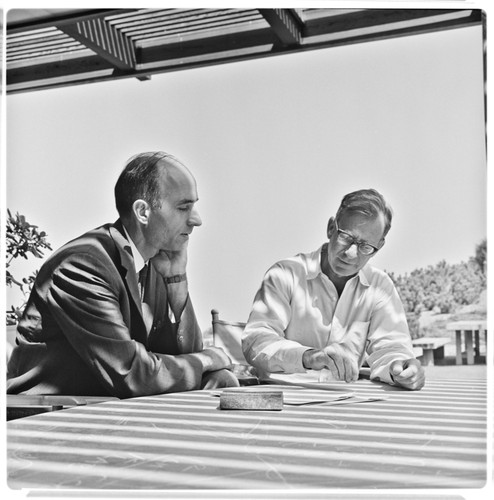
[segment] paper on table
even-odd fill
[[[273,384],[278,384],[295,385],[322,390],[335,390],[340,391],[343,387],[347,385],[346,382],[333,380],[331,378],[328,374],[329,370],[311,370],[304,373],[293,373],[289,374],[281,373],[270,373],[263,376],[259,379],[262,383]]]
[[[318,392],[332,394],[346,394],[348,397],[332,397],[332,404],[347,404],[361,402],[379,401],[388,399],[388,395],[374,393],[362,395],[354,395],[353,392],[346,390],[349,386],[346,382],[340,381],[325,381],[329,378],[325,370],[318,371],[312,370],[307,372],[290,374],[272,373],[260,378],[261,383],[277,387],[281,384],[288,386],[295,386],[314,390]]]

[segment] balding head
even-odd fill
[[[123,220],[128,220],[131,214],[134,201],[140,199],[146,201],[152,209],[160,208],[162,196],[166,196],[166,192],[162,194],[161,187],[163,178],[167,187],[169,182],[171,189],[177,175],[191,175],[188,169],[174,156],[162,151],[146,152],[135,155],[128,162],[121,173],[115,185],[115,199],[117,211]]]

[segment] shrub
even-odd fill
[[[409,274],[395,276],[393,273],[389,273],[397,289],[407,313],[417,313],[436,310],[442,313],[452,313],[460,306],[477,303],[482,293],[486,288],[485,266],[481,260],[472,257],[468,262],[462,262],[458,264],[449,264],[444,260],[434,265],[414,270]]]
[[[9,270],[12,261],[20,257],[27,259],[31,256],[42,259],[44,250],[53,250],[48,242],[46,232],[38,230],[38,226],[30,224],[23,215],[17,213],[13,216],[10,210],[7,210],[6,233],[6,283],[10,288],[14,285],[19,287],[24,297],[28,297],[34,283],[38,271],[34,271],[30,276],[19,279],[15,278]],[[7,313],[6,321],[8,325],[16,324],[22,315],[26,300],[24,300],[22,304],[16,307],[12,305],[10,309]]]

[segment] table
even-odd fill
[[[50,411],[56,411],[80,405],[93,404],[105,401],[112,400],[118,401],[119,399],[115,397],[81,396],[47,395],[25,395],[7,394],[6,400],[7,408],[6,416],[8,421],[16,418],[20,418]]]
[[[475,356],[480,356],[480,331],[484,332],[486,346],[487,344],[487,322],[484,320],[473,320],[469,321],[460,321],[449,323],[447,325],[447,330],[451,331],[455,331],[456,337],[456,364],[460,366],[463,362],[462,357],[462,335],[464,335],[464,340],[467,364],[472,365],[475,361]],[[475,337],[475,349],[473,342],[473,333]]]
[[[444,358],[444,347],[450,340],[449,338],[441,337],[421,337],[416,339],[412,340],[412,344],[414,348],[419,347],[423,350],[421,361],[422,365],[427,366],[434,365],[435,359],[440,360]]]
[[[413,392],[366,380],[360,380],[352,384],[335,382],[335,388],[353,391],[356,397],[382,397],[388,399],[369,402],[353,402],[353,397],[337,405],[316,404],[284,407],[282,411],[219,410],[219,399],[210,391],[198,391],[111,401],[31,416],[7,422],[7,455],[8,485],[12,488],[59,489],[210,490],[231,490],[281,489],[290,492],[303,488],[319,489],[346,488],[481,488],[486,480],[486,380],[430,380],[421,391]]]

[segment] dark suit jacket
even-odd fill
[[[151,291],[151,304],[154,309],[154,321],[149,335],[144,324],[133,258],[121,221],[96,228],[66,244],[51,256],[40,270],[23,316],[18,327],[17,344],[8,363],[7,393],[91,395],[110,395],[122,398],[161,393],[199,389],[202,377],[202,366],[190,353],[202,351],[202,336],[189,298],[178,324],[172,324],[168,316],[167,289],[162,277],[150,266],[148,287]]]

